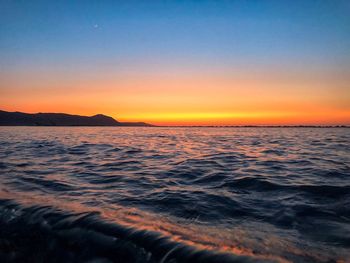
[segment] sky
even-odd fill
[[[190,0],[138,1],[129,0],[121,1],[40,1],[0,0],[0,109],[8,111],[37,112],[61,112],[84,115],[94,115],[100,113],[111,116],[120,121],[143,121],[160,125],[335,125],[341,124],[350,125],[350,2],[346,0],[289,0],[231,0],[194,1]]]

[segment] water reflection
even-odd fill
[[[348,129],[310,129],[202,128],[123,128],[3,127],[0,131],[0,162],[2,198],[10,199],[24,206],[43,205],[77,213],[99,211],[103,219],[132,229],[154,231],[172,241],[202,249],[226,251],[234,254],[283,262],[294,261],[318,261],[348,259],[349,240],[344,236],[350,236],[350,210],[346,206],[350,199],[350,154],[349,149],[350,133]]]

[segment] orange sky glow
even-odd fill
[[[350,6],[347,1],[293,1],[292,5],[284,1],[202,1],[98,1],[91,3],[80,1],[72,3],[57,1],[53,3],[5,1],[0,17],[1,24],[0,41],[0,110],[35,113],[40,112],[59,112],[84,115],[106,114],[120,121],[143,121],[158,125],[350,125]]]
[[[158,125],[305,125],[327,125],[350,124],[350,98],[347,86],[347,77],[328,74],[290,71],[244,71],[240,70],[225,72],[220,71],[204,72],[186,71],[135,73],[114,74],[110,71],[104,70],[85,75],[62,73],[61,74],[46,72],[25,72],[16,76],[6,75],[0,101],[3,110],[30,112],[61,112],[84,115],[91,115],[102,113],[113,117],[120,121],[143,121]]]

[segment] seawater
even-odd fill
[[[153,127],[149,128],[115,127],[0,127],[0,262],[212,262],[349,262],[350,256],[350,129],[344,128],[171,128]]]

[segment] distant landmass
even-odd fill
[[[0,126],[133,126],[146,127],[155,126],[150,124],[142,122],[120,122],[111,117],[102,114],[98,114],[93,116],[86,116],[74,115],[63,113],[39,113],[33,114],[18,112],[9,112],[0,110]]]

